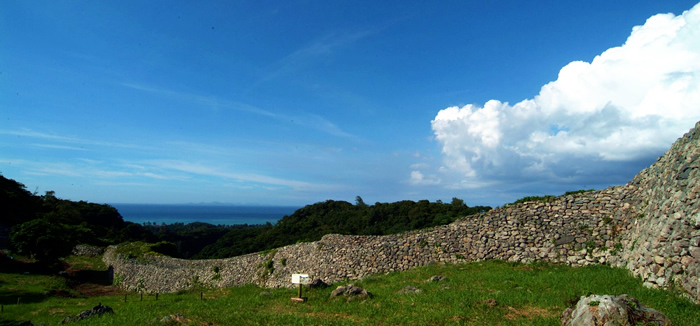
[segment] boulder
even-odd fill
[[[99,303],[98,305],[89,310],[85,310],[76,316],[74,317],[66,317],[60,322],[63,324],[80,320],[96,316],[100,316],[106,313],[114,313],[113,309],[108,306],[104,306]]]
[[[319,278],[316,278],[311,282],[307,285],[311,288],[325,288],[329,286],[329,285]]]
[[[334,290],[332,292],[330,296],[331,298],[335,297],[342,296],[346,297],[346,301],[348,302],[356,300],[364,300],[372,297],[371,293],[361,287],[352,285],[354,284],[350,284],[346,286],[339,286]]]
[[[661,313],[656,310],[641,305],[638,300],[625,294],[620,296],[598,295],[582,296],[575,306],[567,308],[561,315],[561,326],[614,326],[654,325],[663,326],[672,325],[671,321]]]

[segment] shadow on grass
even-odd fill
[[[107,286],[108,285],[112,285],[112,279],[111,274],[109,270],[80,270],[76,271],[73,271],[69,277],[72,284],[81,284],[88,283]]]
[[[0,273],[9,274],[32,274],[49,275],[52,273],[51,270],[40,264],[36,262],[25,261],[23,260],[13,259],[4,254],[0,254]]]
[[[48,293],[46,294],[34,292],[16,291],[0,291],[0,304],[5,305],[36,303],[42,302],[48,298]]]

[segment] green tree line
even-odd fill
[[[269,224],[259,227],[250,227],[231,230],[214,243],[203,248],[194,258],[223,258],[272,249],[299,242],[316,241],[326,234],[385,235],[448,224],[459,218],[491,210],[489,206],[468,207],[462,199],[454,198],[451,203],[433,202],[422,200],[416,202],[407,200],[393,203],[377,203],[367,206],[358,195],[355,205],[345,201],[329,200],[306,206],[281,219],[275,225]]]
[[[108,205],[66,200],[56,197],[54,191],[48,191],[43,195],[29,192],[23,184],[0,175],[0,214],[3,218],[0,222],[1,229],[9,230],[9,246],[15,252],[30,257],[49,265],[57,263],[59,258],[69,255],[73,247],[77,244],[101,246],[128,241],[154,241],[158,238],[139,224],[124,221],[122,217],[114,207]],[[8,246],[8,234],[2,234],[2,247]]]
[[[29,192],[24,185],[0,175],[0,214],[4,217],[0,221],[0,231],[9,229],[9,247],[15,252],[49,264],[57,264],[59,258],[69,255],[73,247],[78,244],[105,246],[124,242],[141,241],[152,243],[151,250],[179,258],[223,258],[272,249],[299,242],[319,240],[325,234],[384,235],[448,224],[459,218],[490,210],[488,206],[468,207],[462,199],[454,198],[451,203],[406,200],[393,203],[378,203],[369,206],[358,196],[354,205],[348,202],[331,200],[308,205],[281,219],[276,224],[218,226],[199,222],[187,224],[177,223],[169,225],[141,224],[126,222],[115,208],[109,205],[59,199],[52,190],[42,195]],[[0,239],[8,237],[0,232]],[[6,239],[0,248],[8,245]]]

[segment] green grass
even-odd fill
[[[374,275],[351,283],[365,288],[373,294],[373,299],[349,302],[329,296],[334,287],[323,289],[304,289],[304,295],[310,299],[305,303],[294,303],[289,299],[297,295],[297,289],[266,289],[253,286],[246,286],[207,291],[200,301],[200,292],[182,292],[178,294],[161,294],[156,302],[155,295],[147,295],[141,302],[138,294],[131,294],[125,303],[123,297],[61,298],[46,296],[41,300],[18,305],[6,304],[0,320],[30,320],[37,324],[57,324],[66,316],[78,314],[100,302],[113,308],[114,314],[82,321],[77,325],[161,325],[160,320],[167,315],[182,314],[190,325],[465,325],[560,325],[559,317],[570,301],[588,293],[605,294],[628,294],[639,299],[642,304],[662,311],[677,325],[700,325],[700,310],[697,305],[673,292],[647,289],[641,286],[641,281],[630,276],[626,270],[597,266],[574,268],[561,265],[539,264],[522,265],[496,261],[487,261],[455,265],[434,265],[397,273]],[[423,290],[417,294],[396,294],[408,284]],[[439,282],[426,282],[432,275],[444,275],[446,280]],[[9,290],[4,280],[5,274],[1,274],[0,290],[4,293]]]
[[[81,256],[71,256],[62,260],[69,264],[73,269],[82,270],[106,270],[107,268],[101,256],[97,257]]]

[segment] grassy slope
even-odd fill
[[[559,325],[559,316],[571,300],[589,292],[601,294],[629,294],[637,298],[645,305],[662,311],[677,325],[700,325],[700,310],[698,306],[672,292],[646,289],[625,270],[599,266],[576,268],[559,265],[538,264],[524,265],[493,261],[457,265],[436,265],[413,269],[405,272],[371,276],[353,283],[367,289],[375,295],[371,300],[348,303],[341,299],[330,299],[329,294],[335,287],[323,289],[305,289],[304,295],[310,298],[307,303],[293,303],[289,298],[297,295],[295,289],[266,289],[250,286],[204,291],[204,300],[200,300],[200,292],[160,295],[158,302],[153,295],[145,296],[142,303],[137,294],[131,294],[125,304],[123,296],[80,298],[65,298],[43,295],[42,286],[55,287],[58,277],[6,273],[0,274],[0,298],[5,305],[0,320],[31,320],[36,324],[56,324],[66,316],[75,315],[100,303],[112,307],[116,312],[112,315],[81,321],[79,325],[160,325],[159,320],[168,315],[182,314],[187,324],[200,325],[268,325],[272,324],[313,325],[437,325],[452,324],[475,325]],[[416,286],[423,291],[418,294],[399,294],[395,293],[408,285]],[[22,295],[32,298],[17,306],[13,295]],[[446,281],[425,283],[433,275],[447,276]],[[487,304],[487,299],[494,299],[498,304],[494,306]]]

